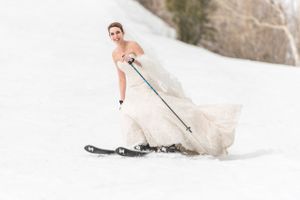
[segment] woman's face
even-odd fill
[[[117,27],[113,27],[109,29],[109,33],[111,40],[117,43],[121,41],[123,41],[123,37],[124,35],[121,29]]]

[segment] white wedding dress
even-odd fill
[[[138,70],[185,123],[191,128],[192,132],[187,131],[185,127],[167,107],[155,93],[151,89],[139,75],[128,63],[118,62],[117,67],[126,74],[126,96],[121,108],[122,122],[122,130],[125,135],[126,141],[129,146],[133,146],[141,144],[148,144],[151,146],[167,146],[175,144],[179,144],[186,149],[199,154],[222,155],[227,153],[227,148],[233,144],[234,138],[234,134],[241,107],[240,105],[205,105],[201,106],[195,105],[192,101],[181,94],[177,94],[162,88],[155,79],[148,74],[150,68],[155,64],[146,55],[135,57],[143,66],[134,65]]]

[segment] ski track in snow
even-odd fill
[[[300,68],[227,58],[213,54],[203,49],[174,40],[174,31],[133,1],[117,0],[96,1],[66,0],[57,2],[30,0],[0,1],[1,24],[0,31],[0,133],[0,199],[7,200],[126,199],[214,199],[249,200],[284,199],[295,200],[300,198],[300,138],[299,134],[300,104]],[[95,156],[84,152],[83,147],[89,143],[109,149],[123,144],[120,131],[118,109],[118,93],[116,71],[111,58],[111,51],[114,47],[108,37],[106,26],[113,21],[121,21],[124,25],[128,38],[139,41],[148,53],[153,55],[181,81],[189,96],[198,104],[225,103],[238,103],[244,105],[234,144],[230,149],[228,157],[218,158],[208,156],[186,157],[179,155],[152,154],[143,158],[126,158],[118,156]]]

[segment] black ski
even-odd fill
[[[114,151],[118,154],[122,156],[135,157],[141,157],[146,155],[150,153],[151,152],[144,152],[140,151],[132,150],[122,147],[119,147]]]
[[[132,150],[123,147],[119,147],[114,150],[103,149],[90,145],[88,145],[84,147],[85,150],[90,153],[106,155],[118,154],[119,155],[129,157],[141,157],[146,155],[151,152],[144,152]]]
[[[98,148],[94,146],[90,145],[86,145],[84,148],[87,152],[97,154],[107,154],[107,155],[111,154],[115,154],[116,152],[113,150],[104,149]]]

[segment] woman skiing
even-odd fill
[[[121,107],[120,111],[122,116],[122,130],[126,137],[126,141],[128,145],[133,147],[137,150],[144,151],[180,152],[188,155],[203,154],[207,154],[216,156],[226,154],[228,146],[231,146],[234,140],[234,134],[237,123],[238,116],[241,109],[241,105],[214,105],[196,106],[190,99],[186,97],[180,83],[171,77],[159,64],[148,57],[137,42],[125,40],[123,27],[119,22],[115,22],[108,25],[108,30],[110,38],[117,46],[112,53],[112,57],[117,69],[119,81],[120,98],[119,102]]]

